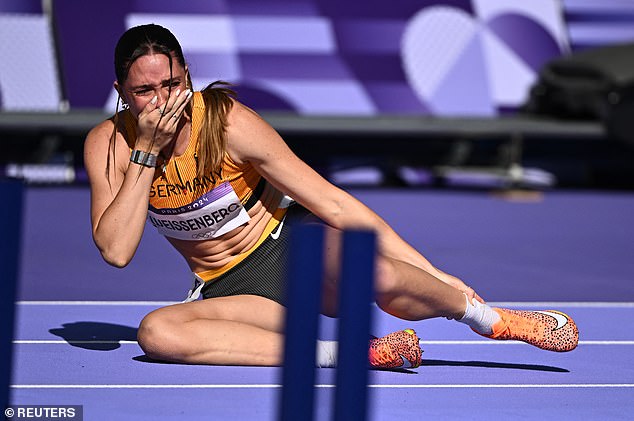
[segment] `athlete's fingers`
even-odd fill
[[[475,293],[475,299],[479,301],[480,303],[485,304],[486,304],[485,300],[481,297],[480,298],[479,294]]]
[[[193,92],[191,90],[187,89],[184,93],[181,103],[179,104],[177,109],[176,112],[181,113],[184,111],[187,105],[191,100],[193,96]]]
[[[139,136],[151,137],[155,130],[159,128],[159,123],[161,116],[162,109],[158,103],[158,97],[154,96],[145,106],[138,115],[138,122]]]
[[[188,88],[184,93],[179,89],[175,90],[177,91],[171,93],[167,101],[162,107],[161,113],[165,116],[172,116],[180,107],[183,102],[187,100],[186,93],[190,92]]]
[[[182,98],[186,95],[182,95],[180,89],[171,94],[166,103],[156,109],[159,115],[158,125],[158,129],[163,131],[167,134],[173,134],[175,127],[175,121],[174,114],[177,113],[181,105],[186,98]]]
[[[194,94],[188,89],[180,95],[179,102],[175,104],[170,114],[168,114],[171,122],[176,125],[179,121],[187,105],[190,101]]]
[[[192,91],[189,89],[187,89],[183,92],[178,91],[177,99],[173,105],[172,109],[173,115],[183,111],[185,107],[189,102],[193,95]]]
[[[462,292],[467,295],[469,302],[473,304],[474,299],[484,304],[485,303],[483,299],[470,287],[466,285]]]
[[[172,92],[171,92],[168,97],[165,103],[162,105],[161,110],[162,115],[165,116],[171,113],[177,100],[180,93],[180,89],[177,90]]]
[[[167,102],[161,105],[158,104],[158,97],[154,96],[151,101],[147,104],[139,114],[138,119],[139,137],[153,138],[153,143],[161,149],[170,142],[176,132],[178,123],[188,101],[191,100],[192,94],[188,88],[184,93],[178,90],[172,93]]]
[[[158,97],[154,96],[146,105],[143,109],[139,114],[138,118],[140,119],[140,118],[145,116],[158,109],[157,107]]]

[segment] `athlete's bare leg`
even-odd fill
[[[421,269],[404,262],[378,255],[375,286],[376,302],[380,308],[390,314],[405,320],[421,320],[436,317],[460,318],[464,315],[465,307],[465,297],[462,292]],[[326,270],[324,286],[324,313],[331,316],[336,315],[337,292],[337,280],[339,275],[340,231],[327,227],[326,240]]]
[[[164,307],[156,310],[146,316],[139,327],[138,336],[139,344],[148,357],[160,360],[192,364],[277,366],[281,364],[283,349],[283,337],[281,333],[284,320],[284,307],[274,301],[261,297],[248,295],[208,299]]]
[[[148,356],[156,359],[193,364],[241,365],[255,365],[276,366],[281,364],[283,349],[283,339],[284,307],[263,297],[244,295],[210,299],[165,307],[154,311],[144,318],[138,333],[139,344]],[[465,312],[465,298],[463,293],[421,269],[400,261],[378,256],[375,289],[377,303],[381,309],[397,317],[408,320],[421,320],[436,317],[460,318]],[[335,317],[337,304],[337,282],[339,267],[340,231],[327,229],[327,247],[325,255],[325,276],[323,302],[323,313]]]

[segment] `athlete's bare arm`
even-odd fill
[[[377,232],[380,252],[385,256],[405,262],[422,269],[466,293],[469,297],[481,300],[473,290],[465,285],[462,281],[437,269],[424,257],[406,242],[381,218],[373,211],[349,194],[326,180],[294,154],[273,128],[250,109],[236,102],[229,115],[228,142],[229,153],[238,161],[250,161],[266,179],[277,188],[290,196],[328,224],[338,229],[367,228]]]
[[[117,267],[126,266],[131,260],[141,239],[146,220],[150,186],[156,170],[129,161],[130,151],[122,135],[118,132],[113,150],[109,150],[109,141],[114,124],[109,120],[102,123],[89,132],[84,145],[84,158],[91,189],[91,215],[93,238],[104,259],[110,264]],[[138,137],[134,148],[157,155],[163,147],[171,141],[176,130],[175,119],[164,118],[159,122],[158,101],[148,102],[138,117]],[[189,99],[186,95],[178,96],[174,95],[167,104],[162,104],[162,109],[181,113]],[[108,159],[110,159],[110,170],[107,176],[106,172]]]

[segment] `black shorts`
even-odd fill
[[[263,241],[261,245],[242,261],[225,273],[210,281],[206,282],[201,291],[203,299],[228,296],[243,295],[255,295],[267,298],[284,305],[285,284],[288,267],[287,265],[290,236],[293,226],[299,223],[310,214],[306,209],[296,203],[289,207],[279,229],[279,237],[277,228]]]

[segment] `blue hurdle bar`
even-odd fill
[[[323,258],[324,228],[320,225],[296,225],[291,234],[291,241],[286,301],[287,305],[285,332],[284,365],[282,371],[282,388],[279,416],[281,421],[314,420],[314,397],[316,342],[318,331],[318,321],[321,303],[321,289],[323,274]]]
[[[334,421],[366,421],[367,405],[368,351],[369,334],[371,327],[371,302],[373,301],[376,242],[375,234],[367,231],[346,231],[343,235],[342,265],[339,292],[339,313],[338,336],[339,344],[334,416]]]
[[[3,411],[9,404],[9,394],[11,378],[12,356],[12,344],[14,328],[15,299],[17,286],[21,237],[21,223],[23,196],[23,187],[20,181],[0,181],[0,195],[3,203],[0,207],[0,268],[2,272],[0,276],[0,330],[1,334],[0,355],[0,407]]]

